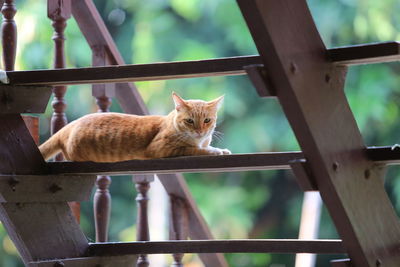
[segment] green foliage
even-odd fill
[[[170,0],[150,0],[146,1],[116,0],[112,1],[94,0],[127,63],[147,63],[160,61],[191,60],[240,55],[257,54],[256,49],[235,1],[227,0]],[[254,238],[297,238],[302,196],[290,172],[273,172],[269,171],[222,174],[189,174],[185,176],[198,205],[217,238],[245,238],[249,235]],[[248,79],[243,76],[234,76],[147,82],[141,82],[136,84],[153,114],[165,114],[172,109],[171,91],[175,90],[185,98],[198,98],[209,100],[225,93],[225,103],[219,115],[218,131],[224,133],[223,139],[214,141],[216,146],[229,148],[235,153],[298,150],[299,146],[277,100],[259,98]],[[388,145],[400,142],[399,119],[400,81],[399,62],[350,68],[346,88],[346,94],[367,145]],[[309,0],[309,4],[318,28],[327,47],[400,39],[400,18],[396,12],[400,7],[399,0],[374,1],[370,0]],[[17,69],[52,68],[53,51],[51,22],[47,19],[45,1],[21,0],[17,2],[18,12],[16,16],[19,33]],[[113,201],[110,231],[110,240],[115,241],[135,240],[135,188],[128,177],[114,177],[111,189]],[[89,66],[91,62],[90,49],[73,19],[69,19],[66,34],[67,63],[69,67]],[[70,86],[65,98],[68,104],[67,114],[69,121],[97,110],[88,85],[80,86]],[[248,254],[233,254],[226,256],[232,266],[293,266],[294,256]],[[21,266],[17,254],[4,230],[0,225],[0,266]],[[400,210],[400,179],[397,168],[390,168],[386,182],[389,195],[399,213]],[[94,240],[92,203],[82,203],[82,227],[90,240]],[[337,234],[328,214],[324,209],[320,233],[321,238],[336,238]],[[49,120],[52,110],[50,104],[45,114],[41,116],[41,141],[49,137]],[[329,266],[328,260],[342,256],[319,256],[317,266]],[[114,101],[111,111],[121,111],[119,105]],[[197,257],[186,256],[186,260],[195,264]]]

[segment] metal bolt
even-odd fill
[[[56,262],[56,264],[55,262],[53,266],[56,267],[64,267],[65,265],[63,262],[59,261]]]
[[[330,75],[328,73],[327,75],[326,73],[325,78],[326,83],[329,83],[331,79]]]
[[[290,70],[294,75],[297,71],[297,67],[295,63],[293,62],[291,62],[290,65]]]
[[[339,163],[335,162],[332,164],[332,168],[334,171],[338,171],[337,170],[339,166]]]
[[[369,179],[371,174],[370,170],[368,169],[367,168],[364,172],[364,175],[365,179]]]
[[[376,262],[376,267],[380,267],[382,265],[382,261],[379,259],[377,259]]]
[[[52,184],[49,188],[49,190],[51,193],[55,193],[61,190],[62,190],[62,188],[56,184]]]

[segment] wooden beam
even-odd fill
[[[355,65],[366,64],[381,63],[395,61],[400,61],[400,42],[383,42],[381,43],[377,43],[365,44],[349,46],[333,48],[327,50],[328,56],[329,59],[339,65]]]
[[[396,145],[392,146],[374,147],[369,147],[366,151],[367,157],[371,160],[377,163],[385,164],[390,165],[396,164],[400,164],[400,146],[396,144]]]
[[[95,181],[95,176],[69,176],[71,175],[56,176],[52,175],[48,176],[6,175],[0,175],[0,203],[7,202],[21,203],[32,202],[55,202],[78,201],[88,201],[92,191]]]
[[[19,114],[8,114],[6,115],[0,115],[0,169],[0,173],[7,174],[26,174],[31,172],[40,173],[45,173],[45,163],[24,122]]]
[[[397,249],[400,238],[400,224],[383,186],[381,173],[374,163],[367,158],[361,135],[347,101],[343,90],[346,71],[343,67],[339,68],[328,60],[326,56],[327,52],[316,28],[305,0],[292,1],[288,0],[238,0],[239,6],[248,25],[267,72],[277,90],[277,96],[292,127],[314,176],[322,197],[332,217],[352,261],[355,266],[376,266],[377,259],[385,266],[397,266],[400,261],[400,254]]]
[[[346,252],[342,245],[341,240],[308,240],[286,239],[263,239],[249,240],[202,240],[168,241],[151,241],[122,243],[93,243],[89,245],[88,254],[92,256],[107,256],[116,255],[139,254],[143,253],[148,254],[190,253],[212,253],[216,252],[221,253],[307,253],[330,254],[341,254]]]
[[[128,82],[161,80],[187,78],[234,75],[242,75],[246,74],[245,67],[252,65],[259,65],[263,63],[259,56],[241,56],[235,57],[203,60],[161,63],[126,65],[113,54],[113,62],[120,66],[93,67],[50,70],[14,71],[8,71],[7,74],[12,85],[57,85],[80,84],[111,83],[124,83]],[[372,63],[379,63],[400,60],[400,42],[387,42],[385,43],[369,44],[336,48],[331,49],[326,51],[327,55],[327,59],[339,65],[350,65]],[[85,35],[92,43],[99,38],[92,35]],[[78,23],[86,16],[76,16]],[[74,3],[73,11],[79,8]],[[79,1],[78,4],[84,4],[85,1]],[[80,14],[86,9],[81,9],[78,14]],[[131,94],[137,97],[135,92]]]
[[[98,173],[111,175],[134,174],[166,174],[177,173],[200,172],[225,172],[274,169],[289,169],[289,161],[300,158],[302,153],[294,152],[292,153],[268,153],[246,154],[223,155],[215,156],[194,156],[145,160],[134,160],[121,162],[109,163],[79,162],[48,162],[47,164],[51,174],[98,174]]]
[[[136,255],[127,255],[123,256],[99,257],[82,257],[78,258],[58,259],[42,261],[31,262],[26,266],[31,267],[101,267],[116,267],[114,266],[123,267],[134,267],[137,257]]]
[[[184,78],[202,77],[228,75],[244,75],[243,66],[251,65],[259,58],[255,56],[253,57],[240,57],[178,62],[162,63],[127,65],[96,67],[79,68],[48,70],[17,71],[7,72],[11,85],[56,85],[79,84],[110,83],[118,83],[142,81],[162,80]]]
[[[17,248],[26,266],[29,262],[47,259],[60,258],[78,257],[83,255],[88,246],[87,240],[75,219],[72,215],[69,207],[66,202],[57,202],[53,203],[0,203],[0,218],[11,239]]]
[[[44,113],[51,95],[51,87],[41,86],[42,87],[34,86],[22,86],[0,85],[0,99],[1,103],[0,108],[0,113],[7,114],[32,113]]]

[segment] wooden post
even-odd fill
[[[5,71],[9,71],[14,70],[15,60],[16,56],[17,40],[17,28],[14,19],[14,17],[17,11],[13,0],[6,0],[1,10],[3,15],[2,30],[1,29],[2,35],[3,59]]]
[[[148,220],[147,206],[149,199],[147,193],[150,188],[150,182],[154,181],[154,175],[136,175],[132,178],[136,188],[138,194],[136,198],[137,204],[137,241],[148,241],[150,240]],[[140,254],[137,263],[137,267],[149,267],[149,262],[146,254]]]
[[[65,59],[64,41],[65,41],[64,31],[67,25],[66,21],[71,17],[71,4],[70,0],[48,0],[48,16],[52,21],[52,26],[54,29],[54,34],[52,38],[55,44],[54,57],[54,68],[66,68]],[[53,89],[54,98],[52,102],[53,112],[54,110],[51,120],[51,136],[67,124],[67,120],[65,112],[66,104],[64,98],[67,88],[66,86],[55,86]],[[80,204],[76,202],[69,203],[69,204],[75,217],[79,223],[80,220]],[[64,161],[62,154],[58,154],[55,158],[56,161]]]
[[[97,189],[94,198],[94,214],[96,234],[96,242],[106,242],[108,239],[108,232],[111,208],[111,196],[109,192],[109,187],[112,181],[110,176],[98,175],[96,183]],[[114,84],[94,84],[92,87],[92,95],[96,98],[96,102],[98,107],[98,112],[109,112],[109,109],[112,103],[112,99],[114,88]],[[103,46],[92,46],[92,66],[104,66],[108,63],[106,51]]]
[[[305,0],[292,1],[288,0],[238,0],[239,6],[248,25],[267,72],[276,89],[277,96],[292,127],[315,179],[316,184],[337,228],[354,266],[367,267],[385,266],[396,267],[400,261],[399,245],[400,235],[400,226],[398,218],[389,200],[382,181],[383,168],[368,159],[365,150],[365,146],[343,90],[346,74],[346,68],[337,66],[328,60],[326,48],[317,30]]]
[[[175,195],[170,195],[171,212],[170,217],[170,240],[185,240],[188,238],[189,226],[189,212],[188,207],[185,200],[179,197],[173,196]],[[174,261],[171,266],[176,267],[183,267],[182,259],[184,255],[182,252],[173,254]]]

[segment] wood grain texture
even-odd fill
[[[209,240],[163,241],[132,242],[128,243],[93,243],[89,245],[88,254],[94,256],[101,256],[120,255],[144,253],[149,254],[190,253],[212,253],[216,252],[221,253],[308,253],[331,254],[339,254],[346,253],[340,240],[308,240],[286,239],[263,239],[251,240]]]
[[[125,256],[103,257],[86,257],[52,260],[31,262],[26,266],[31,267],[101,267],[135,267],[135,264],[137,256],[135,255],[127,255]]]
[[[382,173],[367,157],[360,133],[343,91],[346,69],[338,67],[327,60],[325,47],[319,35],[305,1],[239,0],[238,2],[267,70],[277,91],[277,95],[312,171],[323,199],[328,208],[351,259],[355,266],[375,266],[377,259],[385,266],[398,266],[400,255],[398,251],[400,236],[400,224],[383,186]]]
[[[88,246],[87,240],[73,216],[67,203],[59,202],[54,203],[0,203],[0,219],[12,240],[16,246],[23,260],[26,265],[32,261],[47,259],[77,257],[82,256],[85,252]]]
[[[44,113],[51,95],[51,87],[41,86],[20,86],[0,85],[0,113],[5,114],[33,113]]]
[[[92,191],[95,180],[95,176],[63,176],[40,176],[18,175],[11,176],[7,175],[0,175],[0,203],[9,202],[17,203],[36,202],[55,202],[78,201],[88,201]]]
[[[38,172],[42,173],[46,172],[46,165],[23,120],[19,114],[14,114],[12,115],[0,115],[0,160],[0,173],[7,174],[25,174],[34,172]]]

